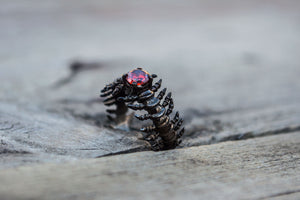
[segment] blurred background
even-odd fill
[[[300,71],[299,61],[300,43],[300,2],[296,0],[253,0],[249,1],[229,0],[224,1],[208,0],[180,1],[176,0],[156,1],[108,1],[88,0],[84,1],[52,0],[0,0],[0,75],[1,81],[0,100],[7,101],[48,104],[47,102],[68,101],[88,101],[98,97],[100,89],[107,83],[136,67],[142,67],[151,73],[157,73],[163,80],[163,85],[173,91],[176,107],[182,110],[190,108],[205,109],[220,111],[294,103],[299,101],[300,83],[299,79]],[[83,67],[80,73],[71,72],[69,65],[75,61],[93,64],[97,67]]]

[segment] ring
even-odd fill
[[[101,97],[105,97],[107,98],[103,101],[106,106],[116,105],[116,110],[108,109],[106,112],[116,114],[116,119],[108,115],[109,119],[119,123],[125,120],[128,108],[135,110],[145,110],[147,113],[143,115],[135,115],[136,118],[140,120],[152,120],[152,125],[139,129],[143,132],[147,133],[145,139],[150,143],[152,150],[158,151],[163,150],[173,149],[181,143],[181,139],[180,139],[184,132],[184,128],[181,128],[183,121],[183,119],[179,117],[179,112],[176,112],[172,120],[170,119],[170,115],[172,112],[174,107],[174,103],[170,92],[165,96],[167,88],[162,89],[156,97],[155,94],[161,86],[162,80],[161,79],[153,85],[153,79],[158,76],[155,74],[150,74],[141,68],[137,68],[127,73],[122,75],[122,77],[118,78],[113,82],[105,86],[101,91]]]

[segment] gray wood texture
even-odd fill
[[[182,198],[186,190],[192,191],[191,197],[196,198],[196,194],[205,193],[202,199],[229,197],[230,193],[235,198],[267,198],[281,199],[281,191],[283,199],[299,199],[298,191],[299,179],[295,174],[300,174],[298,166],[290,167],[292,160],[285,161],[277,154],[270,171],[259,169],[260,162],[251,158],[247,164],[253,167],[253,171],[240,163],[235,166],[233,160],[226,162],[230,154],[238,148],[252,158],[252,150],[263,162],[264,156],[250,147],[251,141],[257,142],[270,151],[274,148],[289,151],[292,157],[299,158],[297,146],[280,146],[281,140],[294,144],[299,142],[300,120],[300,41],[299,36],[300,4],[297,0],[247,1],[228,0],[217,2],[207,0],[195,1],[104,1],[30,0],[26,1],[0,0],[0,162],[1,176],[6,178],[0,188],[1,193],[10,198],[42,198],[43,186],[39,185],[38,176],[26,175],[26,170],[40,170],[41,181],[46,183],[48,179],[51,187],[44,197],[50,199],[64,196],[78,198],[100,198],[100,193],[96,191],[97,184],[106,184],[94,179],[94,186],[85,179],[75,187],[67,187],[55,196],[50,196],[63,185],[57,183],[57,177],[72,177],[76,175],[76,170],[67,173],[68,168],[78,164],[81,176],[88,176],[81,167],[86,166],[87,171],[98,168],[107,181],[106,191],[102,190],[106,198],[117,197],[123,194],[128,198],[138,198],[140,194],[134,191],[132,183],[127,186],[125,182],[129,176],[120,174],[125,185],[122,189],[124,193],[109,194],[115,187],[110,181],[117,181],[117,174],[113,178],[101,170],[110,167],[106,163],[113,163],[110,170],[118,170],[118,160],[132,159],[133,172],[142,181],[149,181],[142,186],[154,186],[144,198],[160,197],[151,195],[157,188],[166,189],[161,197]],[[109,129],[99,91],[104,85],[135,67],[141,67],[163,79],[163,86],[173,93],[175,108],[184,116],[186,130],[182,144],[177,150],[158,153],[148,152],[149,145],[141,139],[141,133],[134,130],[142,126],[138,120],[132,120],[131,131]],[[183,156],[192,159],[207,148],[220,148],[225,144],[224,158],[219,154],[220,164],[216,166],[221,178],[228,173],[228,185],[217,181],[206,185],[200,185],[210,180],[213,172],[204,166],[200,175],[202,182],[197,185],[192,176],[190,166],[201,165],[187,160]],[[174,170],[175,164],[187,167],[174,173],[187,185],[175,192],[170,188],[182,186],[170,176],[171,182],[164,181],[159,171],[150,171],[151,163],[159,163],[158,167],[167,165],[168,170]],[[9,180],[6,171],[15,176],[23,177],[39,189],[23,197],[19,194],[26,189],[26,184],[18,183],[18,178]],[[50,166],[63,168],[51,182]],[[143,165],[148,174],[143,176],[133,170]],[[79,69],[71,68],[74,60],[84,64]],[[250,178],[256,172],[260,175],[262,182]],[[19,184],[14,197],[11,193],[14,184]],[[73,192],[84,184],[89,185],[81,191]],[[179,152],[180,156],[174,161],[169,159]],[[246,175],[250,176],[247,182],[241,181]],[[280,192],[271,191],[272,186]],[[144,156],[152,159],[145,162]],[[150,163],[150,167],[145,165],[141,162]],[[273,138],[263,136],[279,135]],[[281,174],[289,170],[287,175]],[[258,139],[242,141],[251,138]],[[226,141],[232,142],[217,144]],[[5,182],[8,186],[2,187]],[[67,162],[75,164],[62,164]]]
[[[21,167],[16,169],[1,170],[0,175],[1,182],[0,195],[6,199],[84,199],[88,200],[93,199],[270,199],[274,198],[281,199],[299,199],[300,191],[300,136],[299,132],[289,134],[267,137],[236,142],[227,142],[155,153],[151,152],[143,152],[106,157],[100,159],[84,160],[63,164],[48,164],[29,167]]]

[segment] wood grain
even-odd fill
[[[4,170],[0,172],[1,185],[0,190],[0,195],[6,199],[129,199],[155,199],[159,198],[168,199],[267,199],[273,197],[279,199],[288,199],[292,196],[300,198],[300,132],[290,133],[290,134],[233,142],[226,142],[217,144],[160,152],[144,152],[106,157],[99,159],[82,160],[64,164],[48,164]]]
[[[0,199],[110,199],[114,198],[141,199],[167,198],[172,199],[299,199],[299,141],[300,119],[300,70],[299,66],[300,36],[300,4],[298,0],[246,1],[231,0],[216,2],[207,0],[193,1],[121,1],[75,0],[71,2],[66,0],[30,0],[24,1],[0,0],[0,170]],[[142,67],[163,79],[163,86],[173,93],[176,109],[180,111],[185,120],[186,133],[181,147],[177,150],[156,153],[148,151],[148,144],[140,139],[140,132],[109,129],[99,91],[104,85],[135,67]],[[134,119],[130,127],[138,129],[142,124]],[[73,61],[83,62],[82,68],[74,68]]]

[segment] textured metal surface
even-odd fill
[[[124,107],[136,110],[142,110],[147,111],[147,114],[139,115],[135,115],[136,118],[142,121],[147,120],[151,120],[152,124],[140,129],[141,131],[149,133],[143,138],[150,143],[152,150],[158,151],[172,149],[181,143],[181,139],[180,139],[184,132],[184,128],[180,129],[184,120],[179,117],[179,113],[177,111],[172,121],[169,116],[172,112],[174,107],[173,99],[170,91],[165,97],[167,87],[160,91],[156,98],[156,93],[160,88],[162,83],[162,79],[153,84],[153,79],[157,77],[156,73],[152,75],[149,74],[141,68],[138,68],[132,71],[143,72],[146,77],[147,75],[147,81],[143,84],[138,85],[137,82],[132,83],[127,81],[130,72],[117,79],[113,82],[105,86],[101,91],[101,97],[107,98],[103,101],[106,106],[116,105],[116,110],[108,109],[106,112],[113,113],[117,116],[114,118],[108,115],[109,119],[117,124],[125,121],[127,109],[124,109]]]

